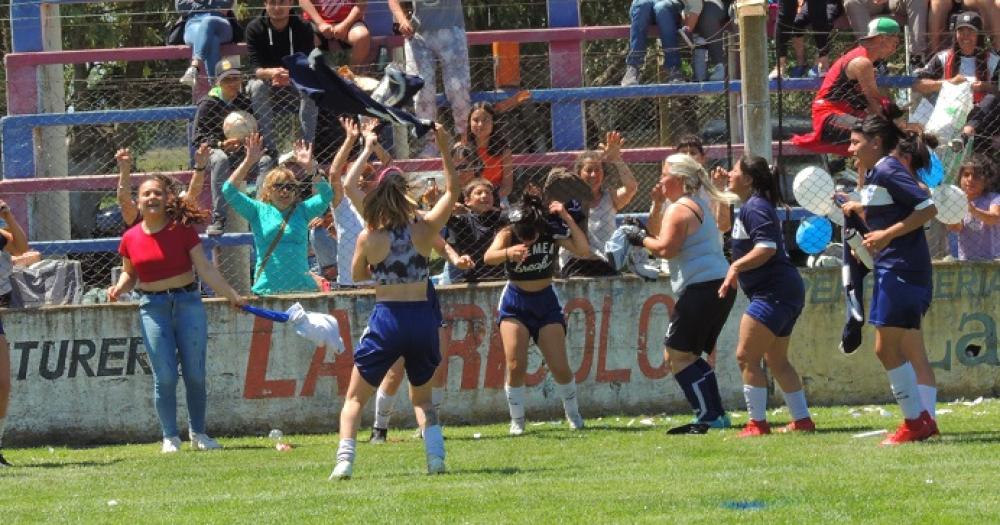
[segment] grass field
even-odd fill
[[[0,471],[0,523],[45,522],[169,523],[556,523],[890,523],[1000,523],[1000,400],[941,404],[939,420],[944,436],[937,441],[892,448],[878,447],[879,437],[853,437],[860,433],[896,427],[899,411],[895,406],[821,408],[813,412],[821,431],[811,435],[774,435],[753,439],[735,439],[736,430],[714,431],[706,436],[666,436],[666,428],[686,421],[686,416],[631,416],[591,418],[586,431],[572,432],[561,422],[533,423],[524,437],[508,438],[505,425],[446,428],[449,474],[432,477],[425,476],[422,444],[411,429],[393,429],[386,445],[359,444],[354,480],[328,483],[336,435],[289,436],[295,450],[279,453],[267,437],[222,439],[224,452],[161,455],[154,444],[75,449],[6,449],[5,455],[18,467]],[[770,414],[772,422],[788,421],[781,407]],[[746,421],[739,413],[733,423]]]

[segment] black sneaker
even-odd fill
[[[381,428],[373,427],[369,441],[370,444],[384,444],[387,439],[387,429]]]
[[[7,461],[5,459],[2,454],[1,452],[0,454],[0,468],[6,467],[10,467],[14,466],[12,465]]]
[[[707,423],[691,423],[683,425],[668,430],[667,434],[671,435],[678,434],[683,434],[696,435],[707,434],[709,429],[711,428],[711,425]]]
[[[216,219],[206,228],[205,233],[210,236],[219,236],[223,234],[225,229],[225,219]]]

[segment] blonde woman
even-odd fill
[[[333,199],[333,189],[327,181],[319,181],[316,185],[317,193],[304,201],[299,201],[301,183],[289,169],[281,167],[273,169],[265,176],[258,192],[258,200],[254,200],[242,192],[245,177],[263,154],[262,137],[258,134],[252,134],[245,140],[246,156],[241,164],[223,185],[223,196],[233,209],[248,221],[253,234],[256,253],[252,291],[257,295],[303,291],[316,291],[318,287],[309,270],[308,261],[308,237],[310,220],[323,215]],[[303,170],[316,172],[312,157],[312,145],[299,141],[295,147],[295,161]]]

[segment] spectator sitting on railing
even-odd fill
[[[425,82],[424,88],[415,97],[415,113],[418,118],[437,121],[436,78],[436,63],[440,61],[445,94],[451,107],[457,135],[463,143],[467,137],[467,120],[470,110],[470,93],[471,85],[467,39],[461,0],[411,0],[414,7],[412,14],[405,12],[399,0],[388,0],[388,4],[395,20],[398,33],[405,37],[406,73],[420,76]],[[439,154],[433,140],[428,140],[420,156],[426,158],[435,157]]]
[[[299,5],[303,13],[303,19],[312,23],[316,31],[315,46],[327,51],[349,53],[349,64],[355,67],[368,62],[371,45],[371,36],[364,19],[366,0],[360,0],[299,0]]]
[[[122,219],[126,228],[133,226],[141,220],[140,210],[132,197],[130,177],[133,160],[129,149],[123,148],[116,152],[115,158],[119,171],[119,176],[116,194],[117,200],[121,213]],[[204,184],[204,172],[208,165],[211,149],[207,143],[202,143],[194,155],[194,167],[188,188],[184,191],[174,188],[180,197],[196,207]]]
[[[288,107],[293,100],[299,100],[299,116],[303,139],[311,144],[315,140],[318,110],[314,101],[306,95],[300,95],[291,83],[288,71],[281,62],[282,57],[299,52],[309,54],[314,46],[312,27],[290,12],[292,0],[266,0],[264,12],[248,24],[246,31],[247,55],[249,69],[254,77],[248,83],[254,114],[258,120],[259,128],[264,140],[265,150],[278,151],[272,124],[277,108]]]
[[[917,65],[923,64],[924,58],[928,51],[927,31],[928,27],[928,0],[844,0],[844,8],[849,22],[855,35],[871,35],[871,23],[879,18],[871,18],[877,15],[882,15],[886,18],[899,14],[905,16],[908,33],[908,47],[911,63]]]
[[[200,65],[204,63],[206,72],[211,82],[217,63],[221,57],[221,45],[233,41],[233,28],[227,18],[227,13],[235,8],[236,0],[175,0],[175,9],[185,18],[184,29],[184,43],[192,47],[192,57],[191,64],[180,79],[181,83],[193,87],[196,83]]]
[[[474,105],[468,116],[468,124],[467,128],[471,134],[469,146],[474,149],[482,166],[479,176],[487,180],[497,188],[501,206],[506,206],[507,199],[513,189],[513,182],[512,153],[506,138],[501,136],[497,124],[496,113],[491,103],[479,102]]]
[[[502,267],[485,265],[483,257],[503,223],[501,211],[495,206],[494,195],[495,188],[489,181],[479,178],[470,182],[463,188],[463,205],[453,213],[446,226],[446,241],[460,255],[461,265],[448,262],[445,266],[445,274],[448,281],[453,283],[461,281],[472,282],[503,279],[504,273]]]
[[[901,30],[899,24],[889,17],[874,18],[868,26],[868,32],[861,38],[858,46],[837,59],[831,67],[812,103],[812,119],[813,131],[809,134],[792,136],[792,142],[797,146],[819,153],[830,153],[847,157],[851,130],[869,114],[886,114],[886,104],[878,90],[874,62],[891,56],[898,46]]]
[[[929,52],[934,53],[942,49],[942,39],[946,44],[949,22],[949,18],[960,14],[964,11],[969,12],[975,12],[986,21],[985,27],[991,38],[992,46],[995,51],[1000,49],[1000,6],[993,0],[929,0],[929,13],[927,26],[929,43],[928,48]]]
[[[617,227],[616,216],[634,197],[638,189],[638,183],[631,170],[622,158],[621,151],[624,141],[620,133],[616,131],[607,132],[605,143],[600,145],[600,151],[586,151],[577,158],[574,168],[575,175],[591,186],[592,198],[586,224],[586,232],[591,254],[586,257],[572,256],[568,250],[561,250],[560,255],[560,264],[563,277],[580,276],[604,276],[613,275],[617,273],[606,260],[603,253],[605,244],[611,237]],[[620,179],[620,185],[616,188],[605,188],[605,162],[613,165]]]
[[[778,22],[776,26],[776,50],[783,78],[799,78],[808,76],[815,77],[824,76],[830,65],[829,57],[832,22],[844,13],[843,0],[810,0],[801,3],[797,0],[781,0],[779,4]],[[807,29],[812,29],[811,34],[817,50],[816,64],[811,68],[806,61],[806,51],[804,37]],[[787,65],[787,49],[789,36],[795,55],[797,65],[789,69]],[[772,79],[777,78],[779,69],[774,69],[768,77]]]
[[[207,95],[199,101],[194,122],[194,134],[191,147],[196,148],[206,142],[213,147],[208,163],[210,173],[213,207],[213,220],[205,232],[210,235],[221,235],[224,231],[228,206],[222,195],[222,186],[229,176],[234,167],[240,164],[245,154],[243,150],[243,140],[237,138],[227,139],[223,132],[223,122],[230,113],[238,110],[251,112],[251,101],[242,91],[242,77],[239,68],[228,58],[219,62],[216,68],[217,85],[211,89]],[[266,151],[250,174],[256,178],[257,173],[268,171],[274,164],[274,151]]]
[[[947,228],[958,233],[958,260],[994,260],[1000,258],[1000,196],[997,192],[1000,188],[995,170],[991,168],[984,157],[977,155],[962,164],[960,172],[960,184],[968,199],[968,212],[961,222]]]
[[[681,71],[681,60],[679,52],[679,43],[682,39],[689,47],[707,46],[711,65],[707,79],[711,81],[721,81],[724,77],[724,53],[721,38],[721,30],[727,17],[722,0],[633,0],[630,9],[630,43],[626,63],[626,72],[621,82],[622,86],[638,85],[640,69],[644,61],[647,47],[647,30],[652,24],[657,26],[664,54],[665,83],[682,82],[686,80]],[[706,37],[712,40],[706,43]]]
[[[319,181],[316,185],[317,193],[303,202],[299,202],[299,182],[289,169],[278,167],[266,174],[258,192],[258,200],[254,200],[242,192],[245,177],[263,154],[262,137],[258,134],[251,134],[246,140],[246,154],[244,160],[223,185],[222,193],[234,210],[247,220],[253,233],[256,258],[252,291],[259,295],[293,292],[316,291],[318,287],[309,270],[308,261],[308,246],[309,224],[311,220],[322,215],[328,208],[333,198],[333,190],[327,182]],[[300,141],[295,146],[296,163],[303,169],[316,169],[312,157],[312,146]]]
[[[12,290],[11,275],[13,271],[13,265],[12,256],[18,256],[24,254],[28,249],[27,239],[22,229],[7,204],[0,199],[0,219],[4,223],[0,229],[0,307],[9,307]],[[2,322],[0,322],[0,470],[11,466],[2,455],[2,442],[11,387],[10,361],[9,344],[6,338]]]

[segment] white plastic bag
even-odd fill
[[[946,143],[959,135],[973,106],[972,83],[967,81],[957,84],[945,81],[942,85],[934,109],[925,127],[925,131],[936,135],[940,143]]]

